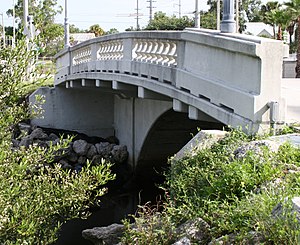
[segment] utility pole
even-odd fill
[[[239,0],[236,0],[236,33],[240,32],[239,31]]]
[[[12,47],[15,47],[16,36],[15,33],[15,0],[13,0],[13,38]]]
[[[27,48],[30,48],[28,47],[29,41],[29,35],[28,20],[28,0],[23,0],[23,13],[24,29],[24,33],[26,37]]]
[[[198,0],[195,0],[195,28],[200,28],[200,16]]]
[[[69,29],[68,14],[68,4],[67,0],[65,0],[65,11],[64,28],[64,47],[67,48],[70,46],[70,41],[69,43],[70,37]]]
[[[217,30],[220,30],[220,13],[221,9],[220,4],[220,0],[217,0]]]
[[[136,15],[136,29],[139,30],[140,30],[139,21],[140,17],[139,19],[139,9],[140,11],[139,6],[139,0],[137,0]]]
[[[179,9],[179,18],[181,18],[181,0],[179,0],[179,5],[178,3]]]
[[[3,47],[4,49],[6,45],[5,42],[5,33],[4,18],[4,14],[2,13],[0,14],[2,17],[2,33],[3,43]]]
[[[156,8],[154,7],[153,7],[153,3],[157,1],[151,0],[146,1],[149,2],[149,6],[146,8],[149,8],[150,11],[149,16],[149,21],[151,22],[153,18],[153,8]]]

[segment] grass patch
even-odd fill
[[[197,217],[204,219],[210,226],[210,232],[213,239],[233,233],[237,234],[236,241],[242,244],[249,242],[249,233],[254,231],[264,238],[265,244],[299,244],[299,223],[291,209],[291,198],[300,195],[300,150],[287,143],[282,145],[277,152],[272,152],[265,146],[260,146],[259,152],[253,151],[247,151],[244,157],[236,157],[235,150],[240,146],[257,138],[246,135],[240,131],[233,130],[230,134],[210,148],[201,150],[191,156],[172,162],[170,170],[166,175],[166,182],[164,188],[168,194],[163,211],[158,211],[154,213],[163,216],[162,220],[168,220],[169,224],[167,227],[175,227],[187,220]],[[132,228],[127,226],[127,238],[131,236],[132,240],[127,240],[127,244],[147,244],[151,240],[150,233],[146,226],[132,234]],[[159,244],[173,244],[174,236],[166,236],[170,231],[163,225],[156,229],[163,239]],[[147,220],[153,214],[149,211],[134,217],[136,221]],[[282,205],[282,215],[276,216],[271,212],[278,204]]]

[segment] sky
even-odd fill
[[[140,27],[145,27],[149,20],[149,1],[150,0],[68,0],[68,13],[69,23],[73,24],[81,29],[87,29],[94,24],[98,24],[106,31],[112,28],[116,28],[120,31],[123,31],[127,28],[132,27],[136,28],[136,21],[135,17],[136,15],[137,1],[139,2],[139,7],[140,19],[139,21]],[[195,0],[153,0],[153,12],[161,11],[167,13],[167,15],[175,14],[177,17],[179,14],[179,2],[181,6],[181,16],[186,15],[191,17],[195,7]],[[12,26],[13,18],[8,18],[6,11],[13,6],[13,2],[18,0],[0,0],[0,14],[4,12],[4,26]],[[199,1],[200,6],[200,10],[207,10],[206,0]],[[60,15],[54,20],[58,23],[64,23],[64,15]],[[58,4],[64,7],[65,0],[58,0]],[[1,15],[0,20],[1,22]]]

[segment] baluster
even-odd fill
[[[133,44],[132,55],[131,54],[132,60],[136,60],[137,56],[138,56],[137,52],[138,52],[140,45],[139,47],[139,43],[138,40],[134,39],[136,40],[133,40]]]
[[[116,59],[118,60],[122,59],[123,55],[123,48],[122,41],[119,41],[118,44],[117,51],[117,55]]]
[[[148,61],[151,63],[155,63],[155,62],[157,59],[158,58],[157,53],[159,49],[159,43],[156,39],[153,43],[154,43],[153,48],[151,52],[151,59]]]
[[[143,49],[141,51],[141,55],[140,62],[144,62],[147,57],[147,51],[149,46],[149,42],[146,40],[144,40],[143,42],[144,46],[143,44]]]
[[[168,54],[169,58],[168,66],[173,65],[175,65],[176,61],[177,51],[177,46],[175,42],[171,42],[171,44],[170,53]]]
[[[145,62],[150,62],[152,58],[153,52],[154,49],[155,51],[155,43],[154,41],[150,41],[149,44],[149,48],[147,49]]]
[[[103,58],[103,54],[104,46],[102,42],[99,46],[99,48],[97,56],[97,60],[102,60]]]
[[[156,53],[156,60],[154,62],[157,64],[161,64],[161,63],[163,59],[162,54],[164,50],[164,44],[160,39],[158,42],[158,49]]]
[[[114,41],[112,47],[113,45],[112,50],[112,52],[111,59],[114,60],[118,57],[117,56],[118,42],[116,41]]]
[[[136,52],[136,56],[135,60],[137,61],[141,61],[140,60],[142,57],[142,53],[141,53],[143,49],[143,41],[141,40],[137,40],[138,47],[137,48]]]
[[[163,65],[169,61],[168,54],[170,50],[170,44],[167,40],[167,42],[164,42],[164,50],[162,54],[162,57],[163,59],[161,63]]]

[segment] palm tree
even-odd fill
[[[260,14],[262,15],[262,21],[266,24],[268,24],[272,26],[273,28],[273,37],[276,38],[276,27],[275,29],[276,23],[275,25],[276,20],[273,12],[273,14],[270,13],[274,10],[278,10],[281,6],[282,5],[277,2],[279,1],[271,1],[269,2],[268,2],[264,5],[261,6]]]
[[[288,7],[288,11],[289,11],[291,15],[291,18],[293,21],[294,19],[298,29],[297,35],[298,35],[297,41],[298,39],[297,48],[297,61],[295,71],[296,69],[296,78],[300,78],[300,33],[299,29],[300,25],[300,0],[292,0],[289,2],[283,3]]]
[[[96,37],[97,37],[101,36],[105,34],[105,31],[98,25],[100,24],[95,24],[91,26],[90,25],[88,32],[93,33],[94,33]]]
[[[273,27],[277,27],[277,35],[276,39],[279,40],[283,40],[283,30],[286,30],[290,24],[291,20],[291,17],[289,12],[281,8],[277,8],[279,9],[274,9],[267,13],[266,14],[266,18],[270,21],[268,22],[273,23]]]

